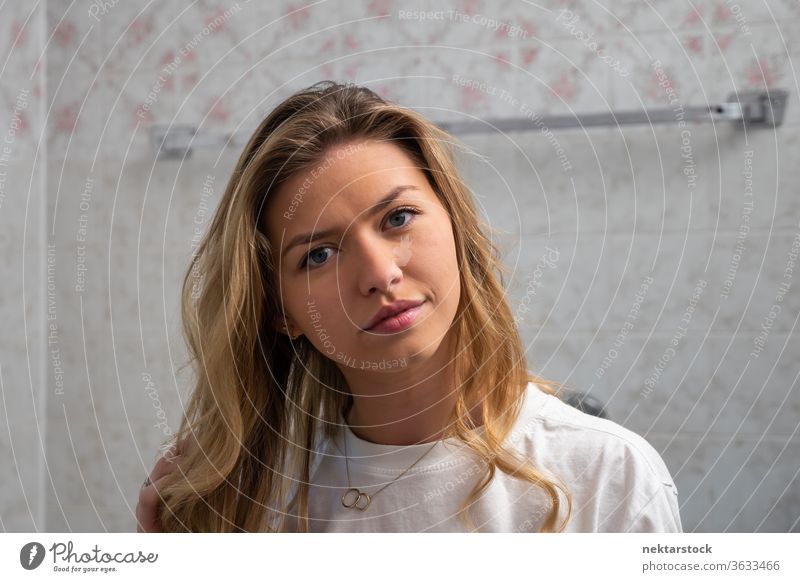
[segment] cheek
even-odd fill
[[[347,315],[336,294],[331,297],[330,294],[316,294],[312,293],[304,303],[303,320],[310,330],[317,330],[324,329],[329,332],[334,333],[349,324]]]
[[[439,237],[438,248],[439,255],[437,259],[439,271],[437,282],[441,301],[448,304],[452,313],[455,310],[460,300],[460,266],[455,246],[455,242],[451,231],[448,229]]]
[[[453,283],[448,281],[457,276],[459,268],[454,239],[451,230],[446,226],[430,232],[415,243],[421,259],[425,267],[439,284],[444,284],[447,288]]]
[[[299,285],[293,284],[282,278],[278,282],[278,290],[279,296],[278,303],[279,307],[282,306],[286,314],[297,321],[303,319],[303,315],[305,308],[306,293]]]
[[[305,330],[313,329],[315,325],[319,325],[324,313],[328,312],[326,306],[322,305],[320,299],[324,296],[320,293],[315,293],[313,287],[310,292],[305,277],[282,277],[279,283],[280,302],[287,316],[298,325]]]

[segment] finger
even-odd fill
[[[155,533],[163,531],[159,519],[157,507],[144,505],[140,502],[136,509],[136,516],[137,524],[136,531],[139,533]]]
[[[165,476],[172,472],[177,466],[177,464],[181,459],[183,457],[177,456],[168,457],[164,456],[159,458],[149,475],[149,478],[152,484],[160,480]]]
[[[167,449],[162,456],[168,459],[170,459],[177,456],[180,456],[181,452],[178,447],[178,445],[173,445]]]
[[[158,514],[160,506],[163,501],[160,488],[165,478],[163,477],[148,486],[140,489],[136,511],[137,517],[141,522],[146,531],[154,531],[153,527],[158,525]]]

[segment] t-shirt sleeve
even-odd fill
[[[678,492],[674,485],[664,483],[656,488],[638,511],[633,514],[630,520],[629,525],[625,531],[631,533],[655,532],[660,533],[683,533],[678,504]]]
[[[634,533],[654,532],[663,533],[682,533],[682,528],[678,500],[678,490],[661,456],[645,439],[636,435],[627,447],[627,461],[632,465],[625,471],[630,477],[630,504],[625,526],[622,531]]]
[[[677,488],[661,456],[651,444],[640,435],[610,420],[589,415],[579,411],[553,396],[531,394],[538,398],[530,413],[534,421],[525,425],[532,427],[524,451],[538,467],[549,470],[565,484],[572,497],[572,513],[566,532],[641,532],[680,533],[682,529]]]

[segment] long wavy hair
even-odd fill
[[[309,531],[308,503],[311,460],[319,438],[332,438],[340,422],[338,415],[353,402],[346,382],[335,362],[320,353],[304,335],[294,341],[276,329],[275,321],[283,321],[273,250],[266,235],[262,213],[269,196],[289,177],[320,162],[330,147],[362,140],[388,140],[402,149],[424,173],[451,218],[459,265],[461,292],[454,328],[453,375],[459,395],[444,437],[457,437],[482,459],[485,470],[460,507],[459,515],[468,531],[479,531],[468,512],[499,470],[543,489],[550,504],[540,531],[563,531],[572,514],[572,499],[565,485],[536,467],[506,441],[521,410],[527,383],[533,381],[549,394],[556,394],[556,385],[528,373],[523,346],[505,296],[504,283],[507,270],[476,211],[470,191],[460,178],[452,148],[458,141],[416,112],[387,101],[370,90],[356,85],[323,81],[288,97],[264,119],[241,154],[212,221],[183,279],[182,302],[183,330],[197,380],[175,439],[183,460],[161,486],[160,522],[166,532]],[[483,431],[475,431],[468,414],[474,402],[482,402]]]

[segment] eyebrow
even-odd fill
[[[328,237],[339,232],[338,227],[309,233],[301,234],[294,237],[285,248],[281,256],[285,257],[288,252],[296,246],[308,244],[316,240]],[[415,185],[399,185],[392,188],[387,195],[368,210],[365,212],[369,217],[379,212],[400,196],[405,190],[420,190]]]

